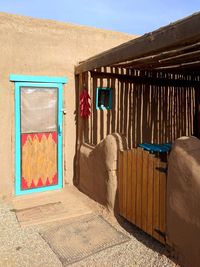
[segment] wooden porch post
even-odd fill
[[[83,88],[86,88],[88,81],[88,77],[87,73],[81,73],[75,76],[76,100],[76,148],[74,172],[75,172],[74,179],[74,184],[77,185],[79,184],[80,170],[79,162],[80,156],[80,148],[83,143],[84,143],[86,136],[85,137],[86,133],[85,130],[86,124],[85,120],[81,118],[80,113],[80,94]]]
[[[80,148],[83,141],[83,125],[82,120],[80,116],[80,104],[79,106],[80,93],[82,86],[82,73],[75,75],[75,81],[76,99],[76,138],[76,148],[74,166],[74,184],[77,185],[79,184],[79,177],[80,173],[79,164],[79,160]]]

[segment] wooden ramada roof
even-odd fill
[[[75,69],[76,74],[78,74],[87,71],[91,71],[98,68],[107,66],[120,67],[131,69],[146,70],[152,70],[170,72],[184,72],[193,74],[198,72],[200,67],[200,11],[190,16],[171,24],[132,40],[88,59],[80,63]]]

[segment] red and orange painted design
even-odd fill
[[[21,185],[21,189],[24,190],[36,188],[41,187],[46,187],[58,184],[57,163],[57,132],[51,132],[49,133],[34,133],[22,134],[21,137],[22,149],[21,153],[22,157],[22,168]]]

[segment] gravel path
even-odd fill
[[[81,261],[70,266],[77,267],[140,267],[172,267],[179,266],[165,256],[166,251],[165,247],[144,233],[136,227],[126,221],[127,220],[120,219],[120,225],[115,217],[111,216],[106,210],[102,210],[101,214],[104,218],[118,230],[124,233],[130,237],[130,241],[105,250],[100,252]]]
[[[5,203],[0,203],[0,267],[61,267],[62,265],[56,256],[45,241],[41,237],[38,232],[41,227],[36,226],[21,228],[16,218],[15,213],[11,211],[12,207]],[[121,227],[114,217],[104,210],[102,209],[101,215],[111,223],[114,227],[130,236],[130,241],[105,250],[98,253],[70,266],[77,267],[81,266],[94,267],[126,267],[124,266],[133,267],[137,266],[146,267],[166,267],[178,266],[163,254],[165,250],[163,246],[146,235],[128,223],[123,221],[123,225],[127,230]],[[44,230],[45,225],[41,226]]]
[[[62,265],[55,255],[44,240],[40,236],[35,227],[21,228],[16,218],[15,213],[9,210],[13,208],[7,204],[0,203],[0,266],[3,267],[61,267]]]

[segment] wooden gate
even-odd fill
[[[137,148],[132,150],[120,151],[118,157],[118,181],[119,203],[119,209],[120,215],[127,219],[129,221],[134,224],[153,237],[163,243],[165,243],[166,221],[166,182],[167,154],[151,154],[141,148]]]

